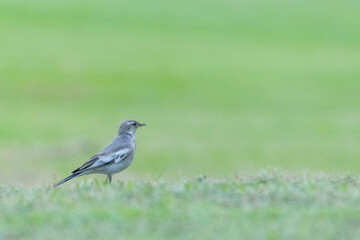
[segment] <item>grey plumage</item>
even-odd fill
[[[136,146],[135,137],[135,133],[138,127],[145,126],[145,124],[138,123],[138,122],[134,120],[125,120],[120,124],[117,136],[107,145],[98,153],[92,157],[80,167],[73,171],[71,175],[55,184],[54,185],[55,187],[76,177],[95,173],[100,174],[106,174],[110,183],[113,174],[120,172],[127,168],[133,160],[134,155]]]

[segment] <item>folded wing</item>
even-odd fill
[[[83,172],[87,170],[92,169],[106,165],[113,162],[117,163],[121,163],[120,162],[131,154],[131,149],[129,148],[121,148],[117,150],[118,151],[108,153],[102,152],[101,152],[97,154],[92,157],[80,167],[72,172],[73,174]]]

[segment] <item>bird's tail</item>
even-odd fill
[[[75,177],[79,176],[79,174],[73,174],[69,176],[53,185],[55,187],[56,187],[70,180]]]

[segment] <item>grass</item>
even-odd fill
[[[0,239],[97,239],[101,238],[144,239],[356,239],[359,235],[359,177],[335,177],[341,175],[358,176],[360,160],[360,93],[360,33],[358,29],[360,6],[356,1],[315,0],[271,1],[256,0],[136,1],[73,1],[49,2],[42,0],[0,0],[0,183]],[[56,189],[45,187],[66,176],[97,152],[113,138],[120,122],[130,117],[148,125],[137,132],[137,150],[133,164],[123,173],[116,175],[117,184],[107,186],[92,180],[92,176],[76,179],[66,186]],[[268,174],[256,176],[260,169],[284,168],[290,177]],[[207,179],[188,180],[198,175],[208,175]]]
[[[312,176],[308,174],[296,177],[286,177],[276,171],[263,173],[250,178],[212,179],[201,177],[192,180],[172,181],[139,181],[119,182],[109,186],[100,182],[91,180],[74,185],[70,184],[55,189],[48,187],[25,188],[4,186],[0,188],[0,207],[1,211],[0,238],[5,239],[97,239],[101,238],[126,239],[196,239],[200,237],[208,239],[280,239],[357,239],[360,233],[360,205],[359,176],[353,177],[348,176],[338,177],[323,175]]]
[[[154,179],[160,175],[175,179],[180,176],[190,177],[201,174],[217,177],[233,176],[237,173],[250,175],[268,167],[286,168],[290,172],[297,173],[304,171],[339,173],[350,171],[355,174],[360,170],[358,145],[360,133],[358,129],[360,100],[359,63],[360,37],[358,25],[360,4],[334,1],[294,1],[287,3],[276,1],[269,3],[262,1],[199,1],[186,4],[182,2],[110,1],[106,3],[95,1],[80,2],[66,1],[51,4],[41,0],[24,1],[2,0],[0,4],[1,49],[0,64],[0,106],[3,114],[0,120],[0,178],[2,182],[40,185],[65,175],[88,159],[112,139],[120,122],[124,119],[131,118],[147,123],[147,127],[137,133],[138,147],[135,162],[127,172],[134,177],[149,175]]]

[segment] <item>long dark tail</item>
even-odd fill
[[[81,174],[73,174],[71,175],[55,184],[52,186],[56,187],[70,180],[75,177],[79,176]]]

